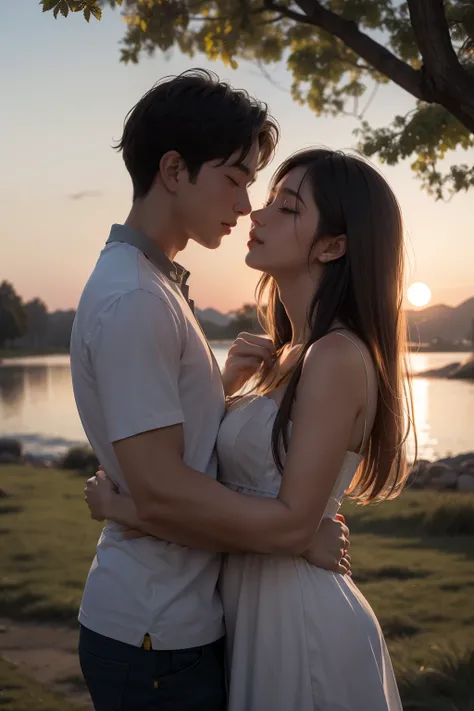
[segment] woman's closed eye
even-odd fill
[[[288,201],[285,197],[282,201],[281,206],[277,208],[279,211],[287,214],[291,214],[295,215],[299,214],[298,210],[290,208],[288,204]],[[264,204],[264,208],[266,208],[277,201],[279,197],[270,196]]]
[[[281,207],[278,208],[280,212],[296,215],[299,214],[297,210],[289,207],[288,200],[284,199],[282,203]]]

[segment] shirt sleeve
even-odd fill
[[[113,442],[144,432],[185,422],[179,391],[179,374],[182,344],[179,324],[170,307],[158,296],[142,290],[136,290],[121,297],[106,312],[102,313],[89,345],[90,358],[109,439]]]

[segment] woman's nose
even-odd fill
[[[263,217],[263,209],[259,209],[261,210],[255,210],[251,211],[250,216],[252,223],[257,224],[255,225],[261,226],[264,224]]]

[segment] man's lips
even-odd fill
[[[236,221],[231,223],[223,222],[221,224],[230,229],[232,229],[236,226],[237,222]]]

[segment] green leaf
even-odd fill
[[[137,64],[142,57],[175,49],[189,57],[204,53],[211,60],[219,60],[235,69],[241,59],[257,62],[270,78],[276,63],[285,63],[291,77],[291,95],[294,101],[307,106],[318,116],[351,116],[359,121],[358,144],[362,151],[392,166],[406,159],[424,188],[438,199],[474,186],[474,168],[462,165],[437,166],[458,149],[470,150],[474,149],[474,135],[443,106],[412,100],[413,110],[403,117],[395,101],[388,125],[375,128],[366,121],[379,85],[388,84],[394,72],[382,73],[337,37],[315,25],[287,18],[276,10],[265,9],[265,0],[125,0],[40,0],[43,11],[53,10],[55,18],[68,5],[70,12],[82,11],[88,23],[92,15],[100,21],[103,6],[121,7],[126,27],[120,50],[120,62]],[[319,4],[338,17],[357,24],[360,33],[369,37],[390,52],[423,80],[422,61],[406,0],[320,0]],[[474,0],[445,0],[444,7],[454,50],[463,69],[473,77],[472,92],[474,96]],[[454,95],[451,102],[440,97],[443,105],[459,105],[460,99]],[[296,9],[290,0],[278,0],[282,8]]]
[[[57,5],[58,5],[61,0],[41,0],[42,10],[44,12],[51,11]]]
[[[59,7],[61,14],[65,17],[67,17],[69,12],[69,6],[67,0],[61,0]]]
[[[69,0],[69,5],[70,11],[74,13],[77,12],[81,12],[85,8],[86,4],[85,0]]]

